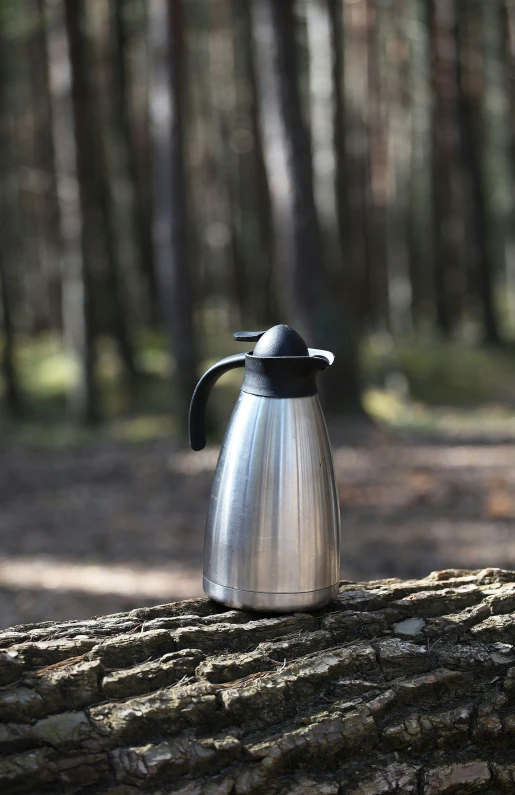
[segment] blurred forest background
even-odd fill
[[[196,379],[211,362],[241,348],[231,341],[231,331],[290,322],[312,346],[334,350],[338,363],[319,379],[335,450],[343,519],[343,577],[418,576],[443,566],[515,565],[515,133],[515,0],[87,0],[0,0],[0,622],[89,615],[199,593],[204,517],[217,450],[192,454],[184,450],[187,408]],[[228,375],[213,394],[212,441],[219,441],[238,389],[238,375]]]

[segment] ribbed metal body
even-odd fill
[[[208,596],[235,607],[275,611],[301,610],[323,605],[336,596],[339,576],[339,510],[331,451],[323,414],[317,396],[297,398],[269,398],[241,392],[229,424],[220,455],[213,484],[205,537],[204,590]]]

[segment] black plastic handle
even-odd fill
[[[241,331],[233,333],[233,339],[238,342],[254,342],[259,340],[265,333],[265,331]]]
[[[199,381],[194,391],[190,405],[189,416],[189,439],[191,448],[196,451],[202,450],[206,445],[206,434],[205,421],[207,401],[212,388],[218,379],[225,373],[232,369],[245,366],[245,360],[246,354],[242,353],[229,356],[221,360],[208,369]]]

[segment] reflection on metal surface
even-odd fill
[[[339,574],[339,511],[331,452],[324,419],[317,396],[280,400],[241,393],[227,431],[215,474],[207,523],[205,544],[204,585],[207,594],[228,604],[259,609],[297,610],[321,605],[332,599]],[[233,591],[245,592],[245,605],[240,604],[242,597]]]
[[[262,593],[254,591],[248,591],[221,586],[211,582],[204,577],[203,582],[204,592],[209,594],[212,599],[239,609],[245,609],[262,610],[268,612],[301,611],[308,610],[320,607],[336,598],[338,594],[338,582],[328,588],[312,591],[293,593]]]

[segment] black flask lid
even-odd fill
[[[311,354],[303,338],[290,326],[279,324],[266,331],[258,332],[238,332],[234,334],[234,339],[241,342],[257,341],[254,350],[246,355],[244,378],[241,391],[259,396],[283,398],[311,396],[317,394],[316,377],[319,372],[329,366],[330,361],[323,356]]]

